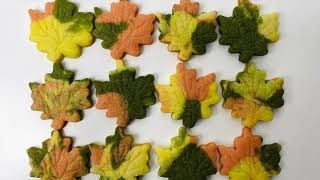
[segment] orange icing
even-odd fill
[[[175,4],[173,7],[173,12],[180,11],[185,11],[187,13],[195,16],[198,15],[199,7],[200,6],[198,2],[193,3],[191,0],[180,0],[180,4]]]
[[[98,95],[98,103],[96,104],[96,108],[99,109],[108,109],[107,113],[106,114],[107,117],[117,117],[117,125],[122,126],[122,127],[127,126],[129,120],[128,118],[127,103],[125,99],[120,94],[116,93],[105,93],[107,94]]]
[[[252,157],[256,155],[256,151],[261,147],[262,140],[261,136],[253,135],[250,128],[249,128],[244,127],[242,131],[242,135],[239,137],[235,138],[234,143],[234,147],[227,147],[219,145],[218,147],[218,151],[220,155],[220,164],[221,162],[220,173],[223,175],[227,175],[230,170],[241,160],[247,157]]]
[[[52,15],[52,14],[54,7],[55,3],[53,2],[50,2],[46,3],[45,7],[45,11],[44,13],[40,11],[29,9],[29,11],[28,12],[30,17],[32,21],[38,21],[48,16]]]

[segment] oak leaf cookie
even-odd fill
[[[100,176],[99,180],[135,180],[139,176],[143,176],[149,172],[148,160],[149,162],[149,151],[152,145],[148,144],[134,144],[134,138],[130,135],[125,135],[123,127],[117,127],[113,136],[107,136],[105,145],[91,144],[89,146],[91,153],[91,160],[92,166],[90,171],[95,174],[99,174]]]
[[[47,140],[42,143],[42,148],[31,147],[27,151],[30,160],[30,164],[32,168],[30,176],[40,178],[43,180],[74,180],[89,173],[89,150],[88,146],[81,147],[71,148],[72,144],[72,138],[67,137],[63,137],[59,131],[55,130],[51,132],[51,138]]]
[[[117,125],[124,127],[128,125],[132,120],[137,119],[142,119],[146,117],[147,107],[151,105],[155,104],[156,100],[154,93],[155,90],[153,82],[154,82],[154,76],[150,74],[145,76],[141,76],[135,79],[136,74],[136,70],[133,68],[125,66],[122,60],[117,60],[116,62],[117,66],[116,70],[110,72],[109,77],[109,81],[94,81],[93,83],[96,89],[96,95],[98,99],[96,106],[97,109],[108,109],[106,116],[109,117],[117,117]]]
[[[234,140],[234,147],[226,147],[218,144],[218,151],[220,155],[220,162],[221,166],[219,171],[223,175],[229,176],[229,179],[236,180],[252,179],[253,180],[268,180],[271,176],[275,176],[279,174],[281,170],[278,164],[279,164],[281,158],[280,153],[281,149],[281,145],[276,143],[262,146],[262,138],[259,136],[253,134],[249,128],[243,128],[242,135]]]
[[[242,118],[242,123],[244,126],[252,128],[256,125],[257,121],[271,121],[273,118],[273,113],[272,109],[281,107],[284,105],[284,101],[282,97],[284,93],[283,85],[285,80],[282,78],[274,78],[270,80],[266,80],[266,75],[265,71],[257,69],[255,65],[249,63],[242,72],[238,73],[235,81],[221,80],[222,93],[224,98],[223,107],[226,109],[230,109],[233,111],[231,113],[233,117],[238,118]]]
[[[159,22],[159,28],[160,34],[159,38],[161,42],[168,44],[168,50],[174,52],[179,52],[178,57],[181,61],[185,61],[189,60],[192,54],[202,55],[206,53],[206,44],[216,41],[217,35],[215,31],[217,22],[216,23],[217,12],[215,11],[204,13],[198,14],[199,8],[199,3],[188,0],[180,0],[180,4],[175,4],[173,7],[172,14],[162,14],[160,13],[156,14],[157,18]]]
[[[160,168],[158,172],[159,176],[163,177],[167,177],[171,180],[205,180],[207,176],[215,174],[217,172],[216,165],[216,144],[212,142],[204,145],[197,146],[198,141],[198,137],[188,135],[185,128],[180,128],[178,136],[171,139],[171,147],[167,148],[161,147],[156,147],[155,151],[158,157],[158,161]]]
[[[93,43],[94,39],[91,33],[93,29],[93,25],[94,15],[91,13],[78,12],[78,7],[73,3],[66,0],[57,0],[54,2],[47,2],[45,8],[45,12],[42,12],[34,10],[29,10],[29,14],[31,18],[30,33],[30,40],[37,43],[37,47],[39,51],[46,53],[50,61],[57,63],[61,61],[65,57],[73,58],[77,58],[81,55],[82,51],[82,47],[86,47],[91,45]]]
[[[115,59],[119,59],[124,57],[126,53],[135,56],[140,56],[140,45],[147,45],[152,44],[153,40],[152,36],[154,29],[154,22],[156,18],[154,14],[138,14],[139,9],[137,5],[126,0],[120,0],[120,2],[114,3],[111,4],[111,12],[103,12],[100,8],[95,8],[96,19],[95,22],[96,28],[93,33],[96,38],[104,40],[101,44],[103,48],[111,50],[111,56]]]
[[[278,41],[280,36],[278,30],[278,24],[279,26],[278,17],[279,16],[277,13],[273,13],[264,15],[260,15],[260,6],[253,4],[248,0],[238,0],[238,6],[234,8],[232,17],[227,17],[220,15],[217,18],[219,26],[219,31],[221,35],[219,42],[222,45],[230,45],[229,53],[239,53],[239,61],[246,63],[250,61],[253,56],[262,56],[268,54],[268,49],[267,47],[268,43],[272,43]]]
[[[207,118],[211,116],[212,112],[210,106],[215,104],[219,102],[220,98],[217,92],[217,85],[215,82],[216,77],[214,73],[211,73],[205,76],[201,77],[197,79],[197,71],[194,69],[187,69],[183,63],[179,63],[176,68],[177,72],[170,77],[170,85],[156,85],[156,89],[159,95],[160,102],[162,103],[161,111],[167,113],[172,113],[172,119],[177,120],[182,119],[184,127],[190,128],[194,127],[198,119],[203,118]]]
[[[41,117],[43,120],[52,119],[53,121],[51,126],[55,129],[61,129],[68,122],[77,122],[81,120],[81,110],[87,109],[91,107],[92,103],[90,99],[90,89],[91,79],[74,80],[74,73],[68,70],[64,70],[63,66],[60,64],[54,64],[52,73],[46,74],[44,84],[34,83],[36,82],[29,83],[30,88],[32,91],[31,95],[33,100],[32,110],[39,111],[43,111]]]

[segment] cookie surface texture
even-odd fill
[[[217,172],[216,165],[216,146],[213,142],[206,144],[198,146],[198,137],[187,134],[187,130],[184,128],[179,128],[179,135],[171,139],[171,147],[167,148],[163,147],[156,147],[155,151],[158,157],[158,162],[160,166],[158,173],[160,177],[166,177],[171,180],[182,180],[186,179],[191,180],[205,180],[207,176],[213,175]]]
[[[88,146],[78,147],[72,148],[72,138],[62,136],[61,132],[54,130],[51,134],[51,138],[47,140],[42,143],[42,148],[32,147],[27,150],[27,153],[29,157],[30,164],[32,168],[30,175],[32,177],[36,177],[42,180],[74,180],[89,173],[88,162],[89,164],[89,150]]]
[[[278,29],[279,24],[278,19],[279,14],[275,13],[260,15],[260,6],[253,4],[248,0],[238,0],[238,6],[234,8],[232,17],[227,17],[220,15],[217,18],[219,26],[219,31],[221,35],[219,42],[222,45],[230,45],[229,53],[235,53],[239,54],[239,62],[247,63],[251,60],[253,56],[262,56],[268,54],[268,49],[267,45],[274,42],[278,41],[280,36]]]
[[[184,127],[190,128],[194,127],[198,119],[204,118],[208,118],[212,115],[212,111],[209,107],[219,102],[220,98],[217,92],[217,85],[215,82],[216,77],[214,73],[211,73],[205,76],[201,77],[197,79],[197,73],[195,69],[187,69],[183,63],[179,63],[176,68],[176,74],[171,75],[170,80],[171,85],[156,85],[156,89],[159,95],[159,99],[162,105],[161,111],[167,113],[172,113],[172,119],[177,120],[182,119]]]
[[[123,127],[117,127],[113,136],[107,136],[105,145],[91,144],[89,146],[91,154],[91,160],[92,166],[90,172],[100,175],[100,180],[135,180],[139,176],[143,176],[149,172],[148,160],[149,162],[149,151],[152,145],[148,144],[134,144],[134,138],[130,135],[126,135]]]
[[[111,50],[111,55],[114,59],[118,59],[122,58],[127,54],[134,56],[139,56],[141,52],[140,49],[140,45],[147,45],[152,44],[153,40],[152,36],[154,29],[154,22],[156,19],[155,15],[151,14],[139,14],[138,12],[139,8],[136,4],[123,0],[119,2],[111,4],[111,12],[103,12],[100,8],[95,8],[96,18],[95,22],[96,28],[92,34],[97,38],[103,40],[102,44],[101,44],[103,48]]]
[[[207,13],[203,13],[199,14],[199,3],[188,0],[181,0],[179,4],[175,4],[172,11],[172,14],[165,14],[157,13],[156,15],[159,22],[158,28],[160,32],[159,40],[164,43],[168,44],[168,50],[174,52],[178,52],[178,59],[182,61],[186,61],[190,59],[193,54],[202,55],[206,53],[206,44],[216,41],[217,35],[215,31],[217,22],[216,24],[217,11],[212,11]]]
[[[34,82],[28,84],[32,92],[31,96],[33,100],[32,110],[38,111],[42,111],[41,119],[45,120],[52,119],[53,121],[51,126],[55,129],[59,129],[63,128],[66,122],[77,122],[81,120],[81,110],[89,109],[92,105],[91,98],[89,97],[91,92],[90,88],[91,80],[89,79],[78,80],[74,80],[74,72],[67,70],[65,70],[61,64],[54,64],[52,73],[46,74],[45,79],[45,83],[41,84]]]
[[[46,3],[45,8],[45,12],[34,10],[29,10],[29,14],[31,19],[30,32],[30,40],[36,43],[39,51],[46,53],[49,60],[55,63],[62,61],[64,57],[75,58],[79,58],[82,52],[82,48],[89,46],[93,43],[94,39],[92,34],[93,26],[94,15],[92,13],[78,12],[78,8],[77,5],[67,0],[57,0],[54,2],[50,2]]]
[[[266,80],[266,72],[262,70],[257,69],[255,64],[248,63],[242,72],[238,73],[235,81],[222,80],[220,83],[222,88],[222,92],[224,99],[223,108],[232,110],[231,115],[235,118],[241,118],[244,126],[252,128],[256,125],[257,121],[272,121],[273,117],[273,109],[277,108],[281,108],[284,104],[283,96],[284,92],[283,86],[284,82],[284,78],[274,78],[270,80]]]
[[[251,129],[247,128],[243,128],[241,136],[235,138],[234,143],[234,147],[228,147],[220,145],[218,147],[218,151],[220,155],[220,174],[228,176],[230,180],[245,180],[249,179],[256,180],[269,180],[270,177],[275,176],[279,174],[281,170],[278,164],[279,164],[281,158],[280,153],[281,149],[281,145],[277,143],[270,144],[266,145],[262,145],[262,137],[252,134]]]
[[[154,82],[154,76],[152,75],[141,76],[136,78],[136,71],[134,68],[125,66],[122,60],[116,60],[117,69],[109,73],[109,81],[94,81],[94,85],[96,89],[96,95],[98,99],[96,106],[97,109],[107,109],[106,117],[117,117],[117,125],[124,127],[128,125],[132,120],[137,119],[142,119],[146,117],[147,110],[148,106],[155,104],[156,100],[154,93],[155,90],[153,82]]]

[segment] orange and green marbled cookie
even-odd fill
[[[103,48],[111,50],[111,55],[115,60],[122,58],[127,54],[134,56],[139,56],[141,52],[140,49],[140,45],[147,45],[152,44],[153,40],[152,36],[154,29],[154,22],[156,19],[155,15],[151,14],[142,14],[138,13],[139,9],[138,5],[132,3],[127,0],[121,0],[118,2],[113,2],[111,5],[111,12],[104,12],[99,8],[95,8],[96,19],[95,22],[95,29],[92,34],[97,38],[103,40],[101,44]]]
[[[219,102],[220,98],[217,92],[217,85],[215,82],[216,77],[214,73],[211,73],[205,76],[201,77],[197,79],[197,71],[194,69],[187,69],[183,63],[179,63],[176,68],[177,72],[170,77],[170,85],[156,85],[156,89],[159,94],[159,99],[162,104],[161,111],[167,113],[172,113],[172,119],[177,120],[182,119],[184,127],[190,128],[194,127],[198,119],[203,118],[209,118],[212,114],[210,106]]]
[[[154,93],[155,90],[153,82],[154,82],[154,76],[150,74],[145,76],[141,76],[136,78],[136,71],[134,68],[125,66],[123,60],[117,60],[116,62],[117,66],[116,70],[110,72],[109,77],[109,81],[94,81],[93,83],[96,89],[96,95],[98,99],[96,106],[97,109],[108,109],[106,116],[109,117],[117,117],[117,125],[124,127],[128,125],[132,121],[135,119],[142,119],[146,117],[147,110],[148,106],[155,104],[156,100]]]
[[[108,136],[106,139],[105,145],[91,144],[89,146],[91,154],[91,160],[92,166],[90,170],[92,173],[99,174],[100,176],[99,180],[135,180],[139,176],[143,176],[149,172],[148,160],[149,162],[149,152],[151,145],[146,143],[144,144],[134,144],[134,138],[130,135],[126,135],[123,127],[117,127],[113,136]]]
[[[86,47],[91,45],[94,40],[93,36],[91,33],[94,26],[93,21],[95,16],[91,13],[78,12],[78,8],[77,5],[67,0],[57,0],[54,2],[47,2],[45,8],[45,12],[42,12],[34,10],[29,10],[29,14],[31,18],[30,33],[30,40],[36,43],[38,50],[47,54],[49,60],[55,63],[62,61],[64,57],[77,58],[81,55],[82,51],[82,47]]]
[[[89,173],[89,158],[90,154],[88,146],[72,148],[72,138],[67,137],[63,137],[59,131],[55,130],[51,132],[51,138],[47,140],[42,143],[42,148],[32,147],[27,150],[31,167],[31,171],[30,176],[39,178],[42,180],[75,180],[82,176],[84,176]]]
[[[281,145],[276,143],[262,146],[262,137],[252,134],[251,129],[245,127],[242,131],[242,135],[234,139],[234,147],[228,147],[220,145],[218,147],[218,151],[220,155],[220,173],[223,175],[229,176],[229,180],[246,180],[250,179],[255,180],[269,180],[270,177],[278,175],[280,173],[281,169],[278,164],[279,164],[281,158],[280,153],[281,149]]]
[[[32,109],[36,111],[43,111],[41,118],[45,120],[48,119],[53,119],[52,128],[57,129],[62,129],[67,122],[76,122],[81,120],[81,110],[87,109],[91,107],[92,103],[90,97],[90,89],[91,79],[74,80],[74,73],[68,70],[64,70],[63,66],[60,64],[54,64],[52,73],[46,74],[45,79],[45,83],[41,84],[33,82],[29,84],[30,88],[32,91],[31,95],[33,100]]]

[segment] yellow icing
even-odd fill
[[[80,47],[85,47],[91,45],[93,41],[93,37],[92,34],[84,29],[77,30],[77,31],[69,29],[73,24],[73,22],[64,23],[60,23],[53,15],[51,15],[37,21],[32,21],[30,31],[30,40],[37,43],[37,48],[42,52],[47,53],[49,60],[53,62],[57,62],[62,61],[63,57],[76,58],[80,56],[82,52],[82,48]]]
[[[279,40],[280,36],[280,34],[278,30],[279,22],[278,23],[279,15],[278,13],[270,13],[272,14],[268,14],[260,16],[260,21],[258,28],[258,32],[266,38],[272,42],[275,42]]]

